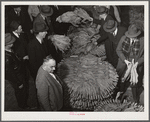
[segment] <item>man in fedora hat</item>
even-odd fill
[[[28,108],[27,103],[28,93],[27,87],[28,89],[27,84],[27,80],[29,79],[26,79],[26,70],[22,62],[23,61],[19,59],[17,55],[13,52],[12,47],[14,43],[16,40],[10,33],[6,33],[5,36],[5,79],[8,80],[14,89],[15,90],[15,94],[18,104],[19,107],[23,110]]]
[[[107,57],[108,61],[116,68],[118,61],[118,55],[116,53],[116,49],[119,42],[121,38],[125,33],[127,29],[127,28],[122,26],[118,26],[117,22],[113,20],[108,20],[103,26],[104,31],[107,32],[109,42],[113,43],[112,44],[112,46],[108,47],[106,45],[106,53],[111,57]]]
[[[25,60],[28,59],[27,50],[27,38],[25,36],[23,30],[22,32],[22,28],[21,24],[20,24],[16,21],[12,21],[10,25],[10,28],[12,36],[15,37],[16,40],[13,47],[14,52],[17,53],[17,54],[21,60]]]
[[[21,23],[24,32],[28,38],[29,40],[32,36],[31,32],[32,28],[32,23],[29,16],[27,11],[26,8],[28,6],[14,5],[13,5],[8,13],[8,17],[9,25],[10,25],[12,21],[17,21],[20,25]]]
[[[47,34],[48,29],[47,25],[43,22],[36,22],[33,26],[33,31],[35,35],[35,36],[28,45],[28,49],[29,61],[31,68],[31,72],[34,79],[35,80],[37,73],[37,72],[39,68],[42,64],[43,63],[43,59],[48,55],[49,55],[49,53],[47,41],[45,38]]]
[[[144,66],[144,38],[142,32],[141,34],[141,30],[139,30],[135,24],[131,24],[128,28],[128,31],[126,31],[124,37],[123,35],[118,45],[116,50],[119,57],[119,59],[118,64],[116,69],[120,78],[118,79],[120,79],[118,83],[119,83],[119,91],[117,95],[117,97],[122,96],[123,94],[126,90],[129,85],[131,85],[134,102],[139,103],[140,95],[143,89],[143,84]],[[129,78],[125,79],[125,73],[131,66],[131,71],[130,69],[128,77]],[[132,77],[136,77],[135,79],[132,79]],[[135,74],[133,76],[133,70]],[[137,78],[137,81],[136,79]]]
[[[38,22],[42,22],[46,24],[48,28],[48,34],[53,34],[53,26],[52,25],[50,16],[53,14],[53,10],[50,6],[46,5],[41,5],[40,8],[40,12],[35,19],[33,23],[33,27],[34,25],[34,24]]]
[[[108,8],[105,6],[94,6],[96,12],[99,17],[100,22],[99,23],[101,26],[100,30],[99,31],[99,32],[101,36],[97,41],[98,46],[99,45],[103,43],[105,44],[106,54],[107,60],[110,61],[111,61],[111,51],[113,47],[113,43],[111,41],[110,42],[108,38],[108,34],[103,28],[103,26],[105,23],[106,22],[109,20],[114,20],[113,17],[111,17],[108,13]]]

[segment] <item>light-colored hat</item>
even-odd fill
[[[128,31],[125,32],[125,35],[130,38],[133,38],[139,36],[141,33],[140,29],[139,31],[135,24],[133,24],[128,27]]]
[[[116,29],[117,25],[117,22],[113,20],[109,20],[103,25],[103,29],[107,32],[112,32]]]
[[[42,5],[41,7],[40,5],[40,13],[44,15],[45,16],[51,16],[53,14],[53,10],[50,6],[46,5]]]
[[[102,14],[107,13],[108,9],[107,10],[106,6],[94,6],[95,10],[96,10],[97,14],[101,15]]]

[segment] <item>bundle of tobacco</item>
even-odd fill
[[[94,111],[109,112],[144,112],[144,107],[141,105],[137,105],[137,103],[133,103],[126,100],[125,99],[122,103],[120,100],[109,99],[105,100],[101,102],[100,103],[97,107],[96,106]]]
[[[70,106],[74,109],[85,110],[94,110],[94,107],[98,105],[99,102],[106,98],[110,98],[113,93],[113,92],[118,80],[118,76],[113,66],[107,62],[103,61],[99,58],[93,55],[89,54],[81,57],[71,57],[64,59],[65,60],[58,64],[58,73],[59,77],[63,80],[65,89],[64,94],[65,107],[66,106]]]
[[[82,23],[86,23],[86,21],[88,21],[92,22],[93,21],[93,17],[92,19],[85,10],[81,8],[75,8],[75,10],[73,11],[69,11],[63,14],[56,18],[56,22],[57,21],[61,23],[62,22],[66,23],[70,23],[75,26],[77,27]]]
[[[97,46],[96,44],[97,40],[101,37],[100,36],[98,33],[100,28],[100,26],[93,23],[93,24],[89,26],[85,26],[80,28],[71,27],[68,32],[67,36],[72,40],[72,45],[70,51],[72,52],[69,54],[74,55],[76,55],[85,54],[85,55],[90,53],[91,54],[101,57],[101,56],[105,56],[105,49],[104,45]]]
[[[69,48],[70,46],[71,39],[70,41],[69,37],[62,35],[52,35],[50,38],[56,49],[58,49],[63,52]]]

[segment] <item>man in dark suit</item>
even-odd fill
[[[27,83],[26,83],[28,79],[26,79],[26,68],[25,68],[23,63],[14,52],[12,49],[12,47],[16,39],[9,33],[6,33],[5,36],[5,79],[8,80],[14,89],[16,98],[18,103],[18,105],[22,110],[26,109],[30,109],[29,108],[27,104],[28,94],[27,90],[28,91]]]
[[[113,47],[109,49],[111,53],[112,54],[110,60],[111,58],[110,63],[116,68],[118,61],[118,56],[116,52],[116,49],[119,42],[121,38],[125,33],[127,29],[127,28],[122,26],[118,26],[117,22],[113,20],[109,20],[104,24],[103,28],[105,32],[106,31],[108,33],[108,37],[109,43],[110,41],[113,45]]]
[[[34,24],[33,31],[35,35],[35,36],[28,45],[28,49],[29,61],[31,68],[31,72],[34,79],[35,80],[37,73],[37,72],[39,68],[42,64],[43,63],[43,59],[48,55],[49,55],[47,40],[45,40],[45,37],[47,33],[48,28],[45,23],[39,22],[37,22]]]
[[[46,111],[58,111],[62,109],[63,103],[63,92],[62,83],[58,76],[54,74],[54,71],[56,66],[56,62],[51,56],[47,56],[45,60],[44,61],[43,65],[39,68],[38,73],[36,79],[36,84],[38,100],[40,105],[41,110]]]
[[[21,24],[24,31],[24,32],[29,39],[32,37],[31,33],[32,27],[32,23],[29,16],[27,11],[26,8],[28,6],[24,6],[14,5],[12,6],[11,7],[11,8],[8,13],[8,19],[9,23],[8,21],[9,25],[10,25],[12,21],[16,21],[20,24]]]
[[[12,21],[10,25],[11,34],[15,37],[16,40],[13,47],[14,52],[18,55],[21,60],[23,60],[28,59],[27,48],[27,39],[24,34],[22,30],[22,26],[16,21]]]
[[[99,40],[97,40],[98,45],[99,44],[107,39],[107,32],[104,31],[103,26],[104,25],[106,21],[110,20],[114,20],[112,16],[108,14],[108,8],[107,8],[104,6],[94,6],[96,13],[99,17],[98,17],[100,21],[96,24],[100,24],[101,26],[100,30],[100,34],[101,36]]]
[[[48,30],[48,34],[53,34],[54,30],[53,32],[53,28],[50,16],[53,14],[53,10],[50,6],[46,5],[42,5],[41,7],[40,5],[40,12],[35,19],[33,23],[33,26],[36,24],[34,23],[41,22],[47,25],[48,29],[47,32]]]
[[[110,42],[108,38],[108,34],[103,28],[103,26],[105,23],[106,22],[109,20],[114,20],[113,17],[111,17],[108,13],[108,8],[105,7],[107,6],[94,6],[95,10],[97,15],[99,15],[99,21],[100,19],[99,23],[101,26],[100,30],[99,31],[99,32],[101,36],[97,41],[98,46],[99,45],[103,43],[104,43],[106,52],[107,61],[110,62],[111,62],[111,57],[112,53],[111,50],[113,49],[113,45],[111,41]]]

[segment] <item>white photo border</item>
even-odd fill
[[[148,1],[41,1],[43,2],[37,1],[2,1],[1,4],[1,120],[4,121],[48,121],[52,120],[57,121],[62,121],[74,120],[72,121],[79,120],[86,120],[90,121],[97,120],[95,121],[117,120],[121,120],[119,121],[126,120],[148,120],[149,118],[149,67],[149,6]],[[4,90],[5,86],[4,73],[5,66],[4,49],[5,26],[5,22],[4,20],[5,14],[4,9],[5,11],[5,5],[48,5],[46,4],[51,5],[107,5],[136,5],[144,5],[144,20],[145,18],[144,25],[145,38],[144,47],[144,82],[144,108],[144,112],[19,112],[8,112],[4,111]]]

